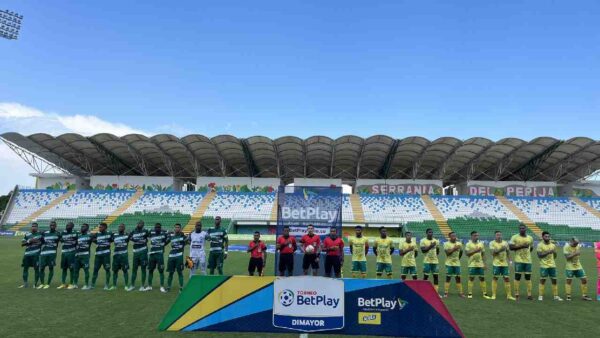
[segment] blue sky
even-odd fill
[[[201,133],[210,136],[229,134],[244,137],[258,134],[275,137],[291,134],[302,137],[319,134],[330,136],[386,134],[398,138],[417,135],[432,139],[443,136],[467,137],[482,136],[495,140],[510,136],[530,139],[539,135],[568,138],[576,135],[599,138],[600,102],[600,2],[594,1],[242,1],[128,1],[82,1],[4,0],[0,7],[17,11],[25,16],[20,41],[0,40],[0,102],[34,110],[63,122],[50,124],[21,119],[21,114],[0,111],[0,131],[95,132],[98,128],[75,127],[59,117],[83,116],[149,133]]]

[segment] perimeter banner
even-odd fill
[[[367,279],[328,279],[313,276],[280,278],[276,282],[273,276],[258,277],[244,276],[197,276],[192,277],[160,324],[159,329],[165,331],[186,331],[291,333],[306,331],[317,331],[334,334],[415,337],[464,337],[461,331],[429,281],[377,280]],[[276,318],[281,315],[288,317],[281,321]]]
[[[594,244],[595,250],[595,254],[597,262],[597,270],[598,274],[596,275],[600,276],[600,246],[600,242],[595,242],[595,246]],[[600,277],[597,280],[597,300],[600,301]]]

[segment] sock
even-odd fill
[[[94,269],[93,271],[92,282],[92,286],[95,286],[97,280],[98,274],[98,270]],[[87,286],[87,281],[86,284]]]
[[[75,274],[74,267],[73,269],[69,269],[70,273],[70,283],[73,284],[75,283]]]
[[[136,281],[137,275],[137,268],[135,268],[132,270],[131,279],[131,286],[134,286]]]
[[[78,284],[79,276],[79,271],[77,270],[75,270],[72,277],[72,284],[76,285]]]
[[[45,269],[43,268],[41,269],[39,269],[39,275],[41,279],[41,284],[44,284],[45,276]]]
[[[50,285],[52,281],[54,274],[53,268],[51,265],[49,268],[48,279],[48,280],[47,284]]]
[[[125,284],[125,286],[129,286],[129,279],[128,272],[127,270],[123,270],[123,276]]]
[[[572,285],[570,284],[565,284],[565,289],[567,298],[568,297],[570,297],[572,292]]]
[[[40,280],[39,277],[39,268],[34,268],[34,278],[35,280],[34,285],[37,285]]]
[[[170,289],[172,285],[173,277],[173,272],[169,272],[168,278],[167,281],[168,288]]]
[[[26,285],[28,281],[28,268],[23,268],[22,277],[24,285]]]
[[[447,281],[446,283],[445,281],[444,288],[444,293],[447,294],[449,293],[450,284],[451,283]]]
[[[515,295],[518,296],[519,296],[520,288],[520,282],[519,280],[515,280],[514,283]]]
[[[495,299],[497,292],[497,282],[498,284],[497,280],[493,279],[492,282],[492,297],[494,297]],[[505,287],[507,284],[508,283],[505,283]]]
[[[143,266],[142,268],[141,279],[141,285],[143,286],[145,284],[146,280],[146,270]]]
[[[223,270],[220,266],[218,269],[218,271],[219,275],[223,275]]]
[[[539,296],[543,296],[544,294],[545,289],[545,285],[540,283],[539,286]]]
[[[552,292],[554,297],[557,297],[558,295],[558,285],[556,284],[552,284]]]
[[[511,287],[510,283],[504,283],[504,286],[507,297],[510,297],[511,295]]]
[[[526,282],[527,288],[527,295],[530,296],[532,295],[532,282],[531,280],[527,280]]]
[[[148,286],[152,286],[153,282],[153,270],[151,270],[149,271],[148,272],[147,278]]]
[[[108,286],[110,283],[110,270],[105,270],[105,286]]]
[[[461,282],[457,282],[457,287],[460,295],[461,294],[462,296],[463,292],[463,286]]]
[[[67,269],[62,269],[61,279],[61,283],[64,284],[66,284],[67,273]]]
[[[164,285],[164,271],[159,271],[160,286],[163,287]]]
[[[178,275],[179,285],[182,289],[184,281],[183,278],[183,273],[180,271],[178,271]]]
[[[587,296],[588,287],[587,283],[585,284],[582,283],[581,286],[581,290],[582,296]]]
[[[84,269],[84,273],[85,285],[89,285],[89,269]]]
[[[117,283],[118,273],[119,272],[115,271],[113,273],[113,286],[116,287]]]
[[[471,295],[472,295],[473,287],[473,281],[469,280],[468,283],[468,294]]]
[[[483,295],[487,295],[487,285],[485,281],[480,281],[480,287],[482,291]]]

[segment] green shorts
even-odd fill
[[[416,266],[403,266],[405,267],[401,267],[401,275],[406,276],[410,275],[413,276],[417,275],[417,271]]]
[[[390,263],[382,263],[378,262],[377,264],[376,262],[376,273],[377,275],[381,275],[384,271],[387,275],[391,275],[392,273],[392,264]]]
[[[39,267],[41,268],[50,267],[54,267],[56,264],[56,254],[47,254],[45,255],[40,255],[40,260]]]
[[[456,277],[456,276],[460,277],[461,275],[461,266],[446,266],[446,276],[449,277]]]
[[[160,272],[160,270],[164,270],[164,254],[162,253],[153,253],[155,254],[150,254],[148,258],[148,269],[151,270],[158,269]]]
[[[439,267],[437,263],[423,263],[423,272],[425,275],[432,274],[438,274],[439,272]]]
[[[509,267],[507,266],[493,266],[493,276],[498,277],[500,276],[504,277],[508,277],[509,275]]]
[[[113,259],[112,266],[113,271],[124,270],[122,271],[127,271],[129,267],[128,260],[128,255],[126,254],[120,254],[116,255],[113,255]]]
[[[134,270],[137,270],[137,267],[140,266],[145,269],[148,264],[148,256],[147,251],[143,251],[139,253],[134,253],[133,258],[132,265]]]
[[[586,278],[586,275],[584,270],[583,269],[579,269],[577,270],[566,270],[566,277],[567,279],[580,278]]]
[[[78,270],[82,268],[87,269],[89,268],[89,264],[90,256],[88,255],[77,255],[79,256],[75,256],[75,262],[74,266],[75,270]]]
[[[39,264],[40,256],[39,254],[35,254],[33,255],[27,255],[23,256],[22,262],[22,266],[23,268],[27,268],[31,267],[37,269],[39,268]]]
[[[95,255],[94,260],[94,270],[98,270],[102,267],[106,270],[110,270],[110,254],[104,254],[102,255]]]
[[[367,271],[367,265],[366,261],[352,261],[352,272],[357,272],[366,273]]]
[[[183,266],[184,268],[183,261],[183,255],[176,257],[170,257],[168,258],[167,267],[167,272],[171,273],[176,271],[180,272],[183,271]]]
[[[223,265],[224,257],[224,253],[222,252],[209,252],[208,263],[207,268],[210,269],[216,269],[214,268],[222,269]]]
[[[532,264],[530,263],[515,263],[515,273],[518,274],[531,274],[532,272]]]
[[[552,267],[548,268],[540,268],[540,278],[546,278],[551,277],[549,278],[555,279],[557,276],[556,269],[555,267]]]
[[[61,269],[73,269],[75,265],[75,252],[63,252],[61,255],[61,259],[60,263]]]
[[[469,266],[468,271],[469,276],[478,276],[482,277],[485,276],[485,271],[483,267],[470,267]]]

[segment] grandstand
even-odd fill
[[[334,140],[323,135],[304,139],[288,136],[273,140],[265,137],[238,138],[226,135],[210,138],[200,135],[191,135],[181,138],[170,135],[158,135],[149,138],[142,135],[117,136],[102,134],[86,137],[74,133],[55,137],[44,134],[25,136],[15,133],[4,133],[0,137],[12,149],[26,150],[34,157],[54,165],[56,169],[82,181],[101,175],[134,175],[140,186],[101,184],[111,190],[76,190],[16,189],[1,223],[4,229],[21,230],[35,220],[44,228],[53,219],[61,229],[67,221],[91,223],[92,228],[104,220],[113,228],[123,222],[130,230],[140,219],[149,225],[158,222],[169,225],[180,222],[190,232],[197,219],[211,226],[216,215],[222,216],[225,224],[243,224],[239,231],[246,233],[255,228],[270,229],[275,221],[277,198],[272,186],[258,186],[250,180],[278,178],[285,184],[300,176],[306,180],[315,179],[351,182],[378,181],[370,184],[402,184],[394,181],[423,181],[414,191],[423,192],[422,187],[439,182],[446,187],[466,186],[470,182],[475,186],[487,177],[495,180],[488,190],[488,196],[467,196],[382,194],[370,193],[364,186],[353,195],[344,195],[341,202],[343,225],[365,224],[368,234],[374,234],[380,225],[411,230],[419,237],[430,227],[439,238],[454,230],[460,238],[466,238],[474,228],[485,238],[491,238],[496,230],[514,234],[518,222],[524,222],[535,237],[547,229],[559,240],[575,235],[589,241],[600,239],[600,197],[556,197],[560,185],[568,186],[600,169],[600,142],[582,136],[566,140],[542,137],[527,141],[511,138],[494,141],[476,137],[464,141],[449,137],[430,141],[420,137],[397,139],[382,135],[365,138],[349,135]],[[226,182],[231,178],[227,188],[215,187],[215,182],[199,188],[199,192],[182,192],[170,186],[156,184],[168,177],[194,184],[194,178],[204,177],[209,183],[211,174]],[[514,197],[498,186],[509,183],[524,184],[533,179],[540,181],[521,191],[533,192],[527,197]],[[535,187],[548,183],[539,192]],[[162,179],[153,181],[151,174]]]

